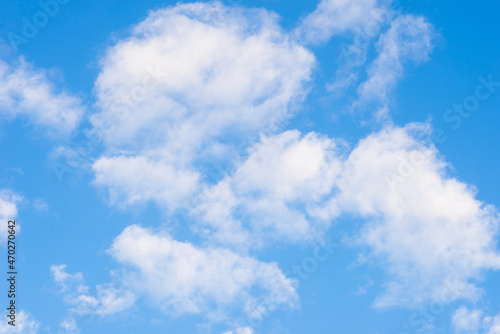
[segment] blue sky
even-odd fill
[[[280,0],[201,2],[44,0],[0,3],[0,218],[17,220],[18,324],[14,329],[3,318],[0,333],[215,333],[219,334],[304,333],[473,333],[500,334],[500,281],[498,166],[500,83],[498,3],[480,2],[359,0],[284,1]],[[6,253],[7,225],[0,233],[0,248]]]

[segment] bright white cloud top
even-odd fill
[[[331,220],[339,214],[332,192],[341,170],[341,161],[339,156],[342,152],[342,145],[335,140],[312,133],[303,136],[297,131],[288,131],[271,137],[262,137],[262,141],[250,148],[247,159],[237,166],[233,174],[223,179],[206,191],[209,195],[192,211],[206,227],[205,234],[212,230],[216,239],[222,243],[242,247],[258,247],[271,243],[282,241],[297,243],[317,241],[331,225]]]
[[[257,133],[263,128],[280,122],[296,109],[293,105],[304,97],[315,57],[303,47],[294,43],[276,23],[276,16],[264,10],[249,10],[225,7],[218,3],[178,5],[152,13],[145,21],[134,27],[132,36],[110,48],[102,61],[102,70],[96,82],[96,91],[101,112],[91,117],[94,127],[107,130],[104,139],[108,153],[95,162],[96,184],[109,190],[112,202],[130,203],[152,199],[162,206],[175,208],[197,190],[203,177],[193,168],[193,164],[234,158],[236,147],[250,135]],[[116,174],[117,166],[129,165]]]

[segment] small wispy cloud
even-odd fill
[[[77,326],[75,317],[80,316],[89,315],[106,316],[124,311],[132,307],[136,299],[135,295],[130,291],[116,288],[111,284],[105,284],[97,285],[96,290],[96,294],[91,294],[88,287],[85,283],[82,273],[69,274],[66,270],[67,265],[52,265],[50,269],[54,280],[57,284],[65,302],[69,305],[69,316],[65,318],[61,324],[62,327],[72,327],[73,331],[77,331]]]
[[[33,206],[36,211],[41,212],[46,212],[49,210],[49,206],[47,202],[44,200],[40,198],[38,198],[33,201]]]
[[[27,62],[22,57],[17,60],[9,63],[0,58],[0,116],[10,119],[20,116],[24,118],[28,122],[46,129],[49,136],[67,135],[76,129],[85,110],[83,103],[80,98],[65,91],[58,89],[54,83],[50,81],[45,70],[39,69]]]
[[[377,42],[378,56],[373,62],[367,70],[368,76],[367,80],[358,87],[359,100],[354,105],[354,107],[366,106],[366,104],[373,103],[379,108],[376,114],[378,118],[383,118],[388,116],[390,100],[390,93],[394,88],[399,79],[403,76],[404,70],[404,65],[408,62],[419,63],[428,59],[430,53],[433,47],[432,42],[435,33],[432,26],[425,18],[411,15],[403,15],[395,18],[392,22],[389,30],[382,35]]]

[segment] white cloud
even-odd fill
[[[339,184],[338,204],[342,209],[369,220],[361,232],[358,242],[369,247],[374,258],[380,259],[390,276],[385,292],[376,302],[376,306],[410,305],[429,300],[439,300],[445,302],[458,298],[476,299],[481,291],[470,281],[480,280],[482,271],[500,268],[500,256],[497,251],[496,239],[499,217],[494,207],[486,205],[475,198],[475,192],[473,188],[447,175],[447,165],[439,155],[435,147],[424,140],[430,136],[430,126],[423,124],[410,124],[403,128],[389,127],[360,141],[345,163]]]
[[[71,306],[70,310],[70,314],[75,315],[90,315],[94,314],[102,316],[105,316],[121,312],[131,307],[135,302],[135,296],[132,292],[122,289],[118,289],[110,284],[96,285],[97,294],[94,296],[89,293],[89,288],[85,283],[82,273],[71,274],[66,271],[66,265],[53,265],[50,267],[54,280],[58,285],[66,303]],[[67,318],[72,320],[72,317]]]
[[[249,248],[266,245],[269,241],[294,242],[311,241],[329,228],[333,220],[341,214],[351,214],[362,217],[367,223],[355,238],[360,246],[367,247],[372,259],[377,261],[386,269],[387,280],[385,292],[374,303],[379,307],[416,305],[430,300],[446,302],[461,298],[476,300],[482,292],[476,284],[481,280],[483,271],[500,269],[500,257],[497,251],[496,239],[499,219],[496,209],[476,199],[474,189],[466,184],[448,176],[448,166],[428,139],[431,132],[429,124],[410,124],[402,128],[389,126],[360,141],[355,149],[347,155],[345,145],[340,141],[313,133],[302,136],[298,131],[288,131],[278,135],[265,137],[250,149],[248,157],[236,166],[235,171],[213,186],[208,187],[204,198],[194,212],[193,228],[205,238],[208,245],[225,245],[246,252]],[[168,282],[177,281],[167,273],[190,271],[178,263],[192,256],[196,259],[184,262],[209,262],[225,252],[232,255],[234,264],[241,262],[246,266],[258,266],[258,262],[248,259],[242,260],[231,252],[215,248],[199,249],[190,244],[176,242],[167,236],[157,236],[138,227],[130,227],[113,244],[112,253],[119,261],[137,267],[138,283],[157,276]],[[146,291],[149,295],[158,297],[166,310],[192,313],[201,312],[211,300],[222,306],[231,302],[218,297],[221,293],[195,281],[183,289],[172,283],[162,291]],[[141,236],[149,262],[143,260],[144,254],[129,257],[122,255],[135,241],[131,229]],[[186,256],[177,255],[169,262],[165,258],[177,248],[185,250]],[[151,244],[163,244],[168,250],[150,250]],[[213,278],[214,282],[223,279],[213,273],[200,275]],[[241,283],[232,296],[252,283]],[[157,272],[157,267],[168,268],[168,272]],[[161,283],[152,280],[148,286],[156,286]],[[225,267],[226,262],[215,265]]]
[[[136,299],[134,294],[132,292],[118,289],[109,284],[103,285],[97,285],[97,299],[99,300],[100,304],[96,312],[98,314],[104,316],[120,312],[126,310],[134,304]]]
[[[17,64],[10,64],[0,59],[0,116],[11,118],[21,115],[36,125],[48,128],[50,131],[50,135],[67,135],[78,126],[80,119],[84,112],[82,101],[78,98],[62,90],[58,90],[48,77],[46,71],[35,68],[21,58]]]
[[[17,207],[16,203],[17,203],[22,199],[17,195],[16,195],[10,191],[3,189],[0,192],[0,219],[4,220],[9,219],[15,219],[17,215]]]
[[[34,209],[39,212],[44,212],[48,211],[49,207],[47,203],[44,199],[38,198],[34,200],[32,206],[33,204]]]
[[[195,212],[195,229],[212,243],[220,243],[241,249],[266,245],[268,241],[293,242],[312,240],[330,227],[333,220],[341,214],[350,214],[361,217],[367,221],[356,239],[359,245],[368,248],[371,258],[380,262],[388,274],[385,292],[377,299],[375,305],[379,307],[416,305],[431,300],[445,302],[461,298],[476,300],[482,292],[474,283],[480,281],[484,271],[500,269],[500,255],[497,250],[498,213],[495,208],[476,199],[475,190],[466,184],[448,176],[448,166],[430,140],[431,129],[428,124],[410,124],[402,128],[388,127],[363,139],[347,157],[338,141],[312,133],[302,137],[298,131],[290,131],[271,137],[263,137],[262,141],[251,149],[247,159],[238,165],[234,173],[209,189]]]
[[[487,330],[486,334],[500,334],[500,314],[494,317],[485,317],[484,322],[487,329]]]
[[[176,313],[209,313],[213,304],[221,309],[244,302],[257,308],[261,300],[250,293],[254,286],[260,288],[263,300],[276,293],[281,297],[279,304],[293,304],[296,297],[293,286],[274,265],[259,262],[213,245],[238,246],[239,251],[248,249],[250,244],[264,245],[268,239],[289,242],[310,241],[326,231],[340,213],[360,215],[368,221],[357,239],[387,270],[389,280],[386,291],[376,302],[377,306],[408,305],[439,297],[452,284],[455,298],[477,298],[480,292],[474,283],[480,280],[483,271],[500,267],[495,238],[498,222],[496,210],[477,200],[471,187],[447,175],[447,166],[434,147],[421,140],[430,130],[424,125],[409,125],[403,128],[388,127],[365,138],[346,158],[337,140],[311,133],[302,137],[297,130],[262,138],[262,142],[254,145],[247,159],[238,164],[234,172],[213,183],[207,180],[204,166],[223,163],[238,158],[236,144],[254,144],[246,138],[293,111],[292,104],[304,97],[314,61],[311,53],[291,40],[278,26],[276,16],[266,11],[224,7],[219,3],[180,4],[153,12],[146,20],[133,28],[131,35],[109,48],[101,63],[102,69],[95,85],[99,112],[91,118],[94,127],[104,129],[105,153],[93,163],[94,183],[109,194],[111,204],[124,206],[152,201],[169,211],[182,206],[198,191],[211,194],[196,207],[193,227],[205,237],[207,246],[199,247],[135,226],[127,228],[114,242],[110,252],[120,262],[133,268],[129,288],[155,299],[165,311]],[[374,102],[382,106],[380,116],[388,109],[390,91],[402,76],[404,63],[425,61],[431,50],[432,26],[421,17],[407,15],[394,18],[389,30],[380,37],[377,46],[379,54],[368,70],[368,79],[359,88],[359,103]],[[337,33],[360,30],[373,15],[381,15],[385,4],[374,0],[350,1],[321,1],[317,10],[305,19],[297,33],[310,43],[325,40]],[[95,309],[103,305],[102,296],[110,296],[110,306],[118,299],[111,290],[95,298],[85,293],[81,303]]]
[[[470,310],[464,307],[461,307],[454,312],[452,319],[452,325],[456,334],[500,334],[500,314],[494,317],[488,316],[483,316],[483,310]]]
[[[163,207],[175,209],[181,203],[185,202],[194,192],[198,188],[199,176],[196,171],[177,169],[165,162],[156,161],[143,156],[114,156],[101,158],[94,163],[92,167],[96,175],[94,184],[108,189],[109,201],[111,205],[126,206],[137,203],[143,203],[151,200],[159,204]]]
[[[218,248],[200,248],[188,243],[176,241],[166,234],[156,234],[149,230],[136,225],[127,227],[115,240],[109,252],[120,263],[131,268],[124,283],[132,290],[146,295],[164,311],[171,314],[200,314],[210,317],[237,309],[241,312],[243,307],[247,315],[261,314],[263,306],[270,310],[280,306],[293,306],[298,302],[293,282],[285,277],[276,264],[260,262],[252,258],[241,256],[226,249]]]
[[[134,27],[132,36],[111,47],[102,61],[102,69],[96,83],[96,91],[102,112],[92,118],[96,125],[104,119],[112,121],[114,128],[113,135],[106,138],[109,143],[132,143],[142,137],[141,145],[149,141],[175,139],[182,144],[200,144],[200,136],[205,139],[220,135],[220,131],[235,126],[238,131],[260,128],[266,124],[272,114],[285,108],[297,98],[305,93],[303,85],[309,78],[314,59],[312,54],[300,46],[293,43],[277,24],[275,15],[263,10],[248,10],[224,7],[217,2],[186,4],[152,12],[145,21]],[[117,116],[114,108],[119,101],[130,102],[127,115]],[[147,99],[139,98],[140,86],[145,88]],[[144,85],[145,78],[150,80]]]
[[[25,312],[24,310],[20,310],[16,316],[15,326],[12,326],[7,323],[7,314],[3,313],[1,317],[3,319],[0,323],[0,333],[10,333],[33,334],[37,334],[39,328],[41,324],[37,321],[34,318],[29,312]]]
[[[80,293],[85,292],[89,289],[83,284],[84,279],[82,273],[70,274],[66,272],[67,265],[52,265],[50,268],[54,281],[60,286],[61,292],[65,293],[72,290],[75,290]]]
[[[252,328],[248,327],[242,327],[231,331],[227,331],[222,334],[253,334],[254,332],[254,330]]]
[[[16,218],[18,213],[17,207],[17,203],[21,202],[21,197],[10,191],[5,189],[0,189],[0,220],[6,225],[2,225],[3,227],[0,231],[0,245],[6,244],[8,230],[7,227],[7,222]],[[19,226],[16,226],[16,231],[19,232]]]
[[[409,61],[417,63],[427,60],[432,49],[433,27],[424,18],[410,15],[398,16],[392,21],[390,29],[382,35],[377,43],[378,55],[371,65],[368,70],[368,79],[358,87],[358,92],[360,96],[359,100],[355,105],[366,103],[372,101],[381,105],[378,116],[385,116],[388,110],[388,105],[390,101],[389,94],[404,73],[404,64]]]
[[[374,61],[368,68],[367,72],[368,78],[360,84],[357,90],[359,97],[352,105],[354,109],[365,108],[374,104],[379,109],[376,113],[377,117],[382,118],[387,117],[390,101],[390,93],[404,74],[404,66],[408,63],[418,63],[427,60],[432,48],[432,41],[435,35],[432,25],[422,17],[410,15],[401,15],[389,6],[392,1],[363,0],[359,1],[341,0],[322,0],[314,12],[305,17],[295,32],[296,38],[302,42],[314,44],[328,41],[333,36],[342,34],[352,36],[351,45],[341,44],[341,51],[338,68],[334,80],[326,85],[327,90],[336,94],[344,93],[349,88],[358,82],[360,75],[360,67],[366,63],[369,49],[374,39],[380,36],[376,46],[378,54]],[[390,24],[390,28],[384,32],[386,24]]]
[[[328,41],[332,36],[347,32],[362,31],[384,19],[380,18],[385,15],[392,15],[390,11],[386,7],[390,1],[368,0],[360,0],[356,1],[348,0],[322,0],[318,5],[314,12],[305,17],[296,31],[299,40],[306,43],[319,43]]]
[[[347,90],[358,82],[360,75],[360,67],[365,64],[372,42],[399,13],[391,6],[392,0],[363,0],[359,1],[339,0],[322,0],[318,5],[315,11],[304,18],[294,33],[296,38],[304,44],[316,44],[326,42],[336,35],[342,35],[342,39],[348,37],[348,42],[340,42],[339,66],[336,71],[334,80],[326,85],[326,89],[337,97],[342,96]]]
[[[481,325],[482,313],[480,310],[476,310],[470,311],[464,307],[460,307],[454,314],[452,320],[453,327],[455,331],[455,333],[460,334],[478,334]]]
[[[234,173],[212,187],[205,193],[212,194],[204,198],[194,211],[199,222],[205,225],[206,233],[213,229],[218,240],[223,243],[249,247],[258,247],[267,241],[283,241],[294,242],[311,241],[317,238],[330,227],[331,220],[339,214],[335,203],[331,201],[331,192],[341,168],[340,149],[337,141],[312,133],[303,136],[297,131],[288,131],[275,136],[263,137],[261,142],[250,148],[248,158],[239,165]]]
[[[74,333],[79,332],[79,329],[75,319],[71,317],[67,317],[69,318],[65,318],[60,324],[60,327],[67,333]]]
[[[248,135],[257,134],[261,129],[282,119],[292,112],[293,106],[303,98],[315,59],[309,51],[291,41],[289,37],[278,25],[276,15],[264,10],[251,10],[240,8],[227,8],[216,2],[183,4],[152,12],[146,20],[133,28],[131,36],[110,47],[101,62],[102,69],[95,86],[100,113],[93,115],[92,122],[96,128],[106,129],[104,139],[107,152],[95,163],[96,184],[127,203],[143,200],[153,200],[163,206],[174,207],[196,189],[196,183],[201,182],[193,168],[204,162],[229,160],[237,155],[235,147]],[[119,165],[131,165],[128,173],[118,173],[108,178]],[[163,189],[158,193],[137,194],[154,184],[153,189]]]

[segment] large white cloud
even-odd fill
[[[275,263],[263,263],[249,257],[245,257],[223,248],[200,248],[186,242],[176,241],[166,233],[157,233],[133,224],[128,227],[115,239],[109,252],[116,260],[130,269],[124,283],[136,293],[146,295],[158,305],[165,312],[176,315],[187,314],[199,314],[209,317],[215,317],[219,313],[231,312],[235,308],[251,317],[257,311],[261,312],[263,306],[272,309],[283,305],[292,307],[296,305],[297,299],[293,281],[285,277]]]
[[[341,214],[360,217],[367,222],[356,237],[358,244],[368,249],[368,253],[384,267],[387,273],[386,290],[376,301],[375,306],[409,306],[432,300],[448,302],[458,298],[476,299],[481,292],[474,283],[480,281],[482,272],[500,268],[500,255],[497,250],[497,234],[499,219],[496,209],[476,199],[475,190],[466,184],[448,176],[448,166],[429,139],[431,131],[429,124],[410,124],[402,128],[389,126],[361,140],[353,151],[345,155],[345,148],[337,145],[338,141],[312,133],[302,137],[296,130],[265,138],[252,149],[246,160],[239,164],[235,172],[211,188],[210,195],[197,207],[196,225],[210,241],[245,247],[266,245],[268,241],[281,242],[311,241],[329,228],[333,220]]]
[[[474,299],[478,297],[478,289],[472,282],[481,278],[481,273],[485,270],[500,268],[500,256],[497,250],[498,213],[494,207],[486,205],[475,198],[475,190],[466,184],[448,176],[447,165],[429,140],[431,128],[424,124],[410,124],[403,128],[389,127],[360,141],[345,163],[339,185],[339,207],[369,220],[360,235],[359,242],[370,247],[372,255],[381,260],[391,277],[385,294],[376,301],[377,306],[411,305],[428,300],[440,300],[445,291],[454,289],[454,298],[467,298]]]
[[[29,122],[46,128],[50,131],[50,135],[66,135],[70,133],[77,127],[84,112],[84,108],[81,99],[57,88],[48,78],[46,71],[39,69],[28,63],[22,57],[16,62],[8,63],[0,58],[0,116],[11,118],[22,116]]]
[[[386,288],[374,304],[379,307],[416,305],[431,300],[450,301],[457,298],[477,299],[481,292],[477,284],[485,271],[500,269],[500,257],[497,250],[498,213],[495,208],[476,199],[475,190],[466,184],[448,176],[448,166],[434,146],[427,140],[431,130],[428,124],[411,124],[401,128],[390,126],[363,139],[350,154],[345,154],[345,148],[336,140],[312,133],[302,137],[298,131],[289,131],[278,135],[262,138],[262,142],[252,147],[247,158],[238,165],[233,173],[209,188],[209,195],[196,208],[191,216],[194,230],[205,238],[208,244],[221,244],[242,251],[276,242],[294,243],[314,240],[327,230],[340,214],[362,217],[367,222],[355,237],[360,246],[365,247],[372,258],[380,263],[387,273]],[[188,310],[193,301],[189,292],[185,295],[177,295],[180,308]],[[145,270],[140,260],[129,260],[124,256],[119,262],[132,261],[136,267]],[[146,233],[147,240],[153,237]]]
[[[187,192],[192,191],[197,176],[192,173],[193,166],[205,162],[227,160],[236,156],[235,147],[249,135],[258,133],[261,129],[282,119],[294,110],[293,105],[304,97],[315,57],[307,50],[291,41],[289,37],[278,25],[276,15],[266,11],[224,7],[219,2],[180,5],[152,12],[147,19],[133,28],[131,36],[110,47],[101,62],[102,69],[95,85],[97,104],[101,111],[91,118],[95,128],[105,129],[106,155],[96,162],[97,183],[114,194],[123,193],[129,202],[134,202],[134,189],[142,189],[155,182],[164,189],[173,188],[170,178],[156,178],[154,171],[171,170],[173,177],[188,180]],[[135,166],[133,173],[118,173],[104,183],[99,181],[107,176],[106,172],[128,164]],[[171,201],[159,200],[162,206],[176,206]],[[156,196],[142,196],[156,201]]]
[[[431,132],[427,125],[412,124],[402,128],[389,126],[365,139],[349,154],[338,144],[342,141],[313,133],[304,136],[295,130],[262,138],[258,144],[245,138],[290,113],[292,104],[304,96],[314,60],[310,52],[293,42],[277,25],[275,15],[266,11],[224,7],[219,3],[196,3],[172,7],[152,12],[146,20],[133,28],[131,35],[110,48],[102,60],[102,69],[95,86],[99,112],[92,117],[93,126],[104,131],[105,152],[94,164],[95,184],[108,192],[112,204],[121,205],[152,201],[167,209],[177,209],[198,191],[207,190],[208,195],[193,209],[193,228],[205,238],[206,246],[199,247],[135,226],[127,228],[115,241],[110,252],[121,263],[134,268],[130,287],[153,298],[167,311],[178,313],[207,313],[211,305],[223,308],[239,303],[260,303],[249,291],[258,286],[265,300],[274,286],[282,300],[279,304],[292,304],[296,294],[291,284],[276,267],[216,246],[236,246],[238,252],[276,240],[293,243],[313,240],[326,231],[339,214],[359,215],[368,222],[355,238],[386,270],[388,279],[385,293],[376,300],[376,306],[409,305],[438,298],[451,282],[459,291],[453,298],[477,298],[479,290],[475,284],[485,270],[498,269],[500,265],[496,242],[498,215],[495,209],[477,200],[473,188],[448,176],[447,165],[434,147],[423,139]],[[389,103],[389,93],[403,73],[403,65],[408,61],[420,62],[426,59],[431,49],[432,26],[422,18],[407,15],[396,17],[378,42],[378,56],[368,70],[368,78],[359,88],[360,102],[377,102],[384,113]],[[310,41],[326,39],[338,31],[355,30],[382,7],[378,2],[324,1],[297,31]],[[214,183],[206,179],[212,163],[219,164],[238,158],[237,144],[254,144],[247,157],[241,157],[233,172]],[[332,15],[342,17],[339,21],[327,21]]]

